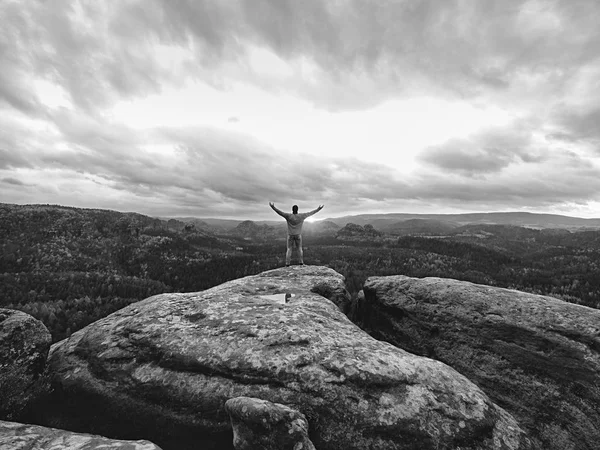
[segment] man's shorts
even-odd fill
[[[302,244],[302,239],[301,235],[288,235],[288,237],[287,244],[288,248],[300,248]]]

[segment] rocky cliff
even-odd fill
[[[535,447],[547,450],[592,450],[600,447],[600,311],[547,297],[453,280],[437,278],[416,279],[403,276],[369,277],[364,286],[364,296],[358,298],[357,317],[372,335],[413,353],[437,359],[453,367],[483,389],[491,399],[511,413],[528,432]]]
[[[279,411],[293,410],[298,429],[308,430],[310,442],[318,449],[531,449],[529,439],[512,416],[492,402],[479,387],[445,363],[413,354],[371,337],[339,311],[348,300],[341,275],[326,267],[294,266],[232,281],[199,293],[161,294],[129,306],[92,324],[53,346],[47,363],[55,392],[39,410],[38,423],[123,439],[149,439],[165,449],[204,448],[234,448],[230,414],[245,423],[256,423],[239,404],[227,401],[238,397],[258,399],[257,411],[263,411],[262,401],[270,402]]]

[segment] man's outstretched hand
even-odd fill
[[[324,206],[325,205],[319,205],[318,210],[321,210]]]
[[[269,202],[269,206],[272,208],[274,208],[274,203],[273,202]]]

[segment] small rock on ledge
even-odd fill
[[[296,410],[284,405],[250,397],[238,397],[228,400],[225,404],[225,409],[229,413],[233,427],[234,437],[233,443],[236,450],[316,450],[308,435],[308,423],[304,415]]]

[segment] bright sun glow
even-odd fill
[[[167,89],[161,94],[134,101],[121,102],[111,111],[115,119],[135,128],[203,126],[245,133],[258,139],[278,151],[344,158],[353,158],[386,164],[405,174],[415,168],[414,156],[428,146],[439,144],[453,137],[463,137],[487,127],[506,125],[512,118],[507,112],[495,107],[482,108],[463,103],[423,97],[409,100],[390,101],[367,111],[345,111],[335,113],[317,109],[309,103],[289,95],[274,95],[257,88],[239,84],[230,90],[222,91],[205,84],[191,83],[180,89]]]
[[[69,95],[62,87],[43,79],[34,80],[34,86],[35,92],[42,103],[50,108],[65,107],[72,107],[72,103]]]

